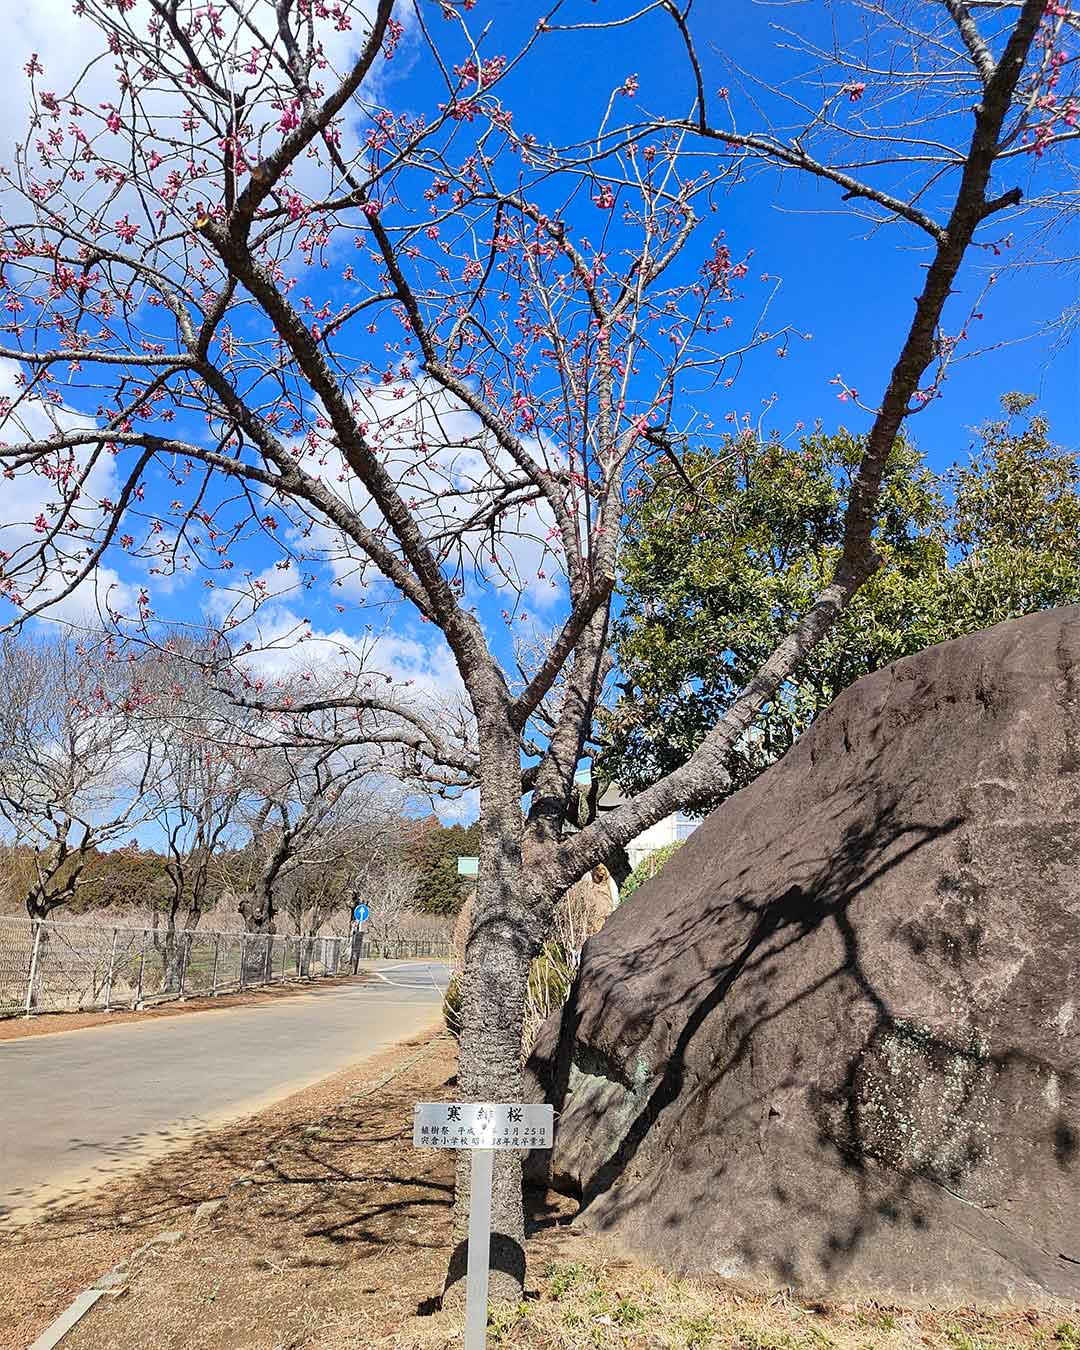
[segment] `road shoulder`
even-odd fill
[[[412,1038],[233,1128],[217,1132],[168,1161],[0,1247],[0,1282],[9,1297],[0,1317],[1,1350],[20,1350],[71,1301],[111,1269],[109,1290],[63,1340],[64,1350],[358,1350],[443,1350],[461,1344],[460,1312],[434,1310],[450,1248],[454,1161],[450,1152],[411,1149],[411,1107],[416,1101],[453,1098],[455,1047],[443,1034]],[[493,1312],[490,1343],[512,1350],[580,1350],[584,1345],[626,1350],[822,1350],[957,1350],[1017,1350],[1036,1345],[1056,1350],[1080,1348],[1080,1321],[1073,1310],[906,1309],[867,1301],[825,1303],[789,1293],[758,1293],[715,1279],[680,1279],[635,1261],[594,1235],[575,1232],[573,1202],[550,1194],[534,1195],[529,1226],[529,1288],[525,1302]]]
[[[439,1065],[436,1074],[445,1078],[449,1039],[433,1028],[383,1050],[251,1116],[205,1132],[144,1167],[28,1223],[0,1225],[0,1346],[0,1350],[24,1350],[80,1293],[151,1240],[178,1231],[188,1254],[197,1246],[202,1223],[194,1224],[198,1206],[234,1201],[250,1188],[261,1188],[285,1166],[290,1177],[326,1151],[319,1138],[326,1119],[361,1110],[362,1103],[383,1097],[401,1077],[415,1076],[426,1060]],[[144,1255],[144,1260],[162,1260],[167,1244]],[[65,1348],[76,1343],[77,1330],[64,1339]]]
[[[273,1002],[322,989],[332,989],[371,981],[371,970],[361,969],[358,974],[324,979],[296,981],[285,984],[203,997],[167,1000],[149,1005],[138,1011],[126,1010],[36,1014],[30,1017],[15,1015],[0,1018],[0,1042],[115,1026],[128,1026],[169,1017],[208,1012],[218,1012],[261,1003]]]

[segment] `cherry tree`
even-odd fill
[[[256,806],[249,813],[251,842],[248,846],[254,868],[250,886],[240,898],[239,909],[249,933],[276,933],[280,892],[285,882],[300,883],[299,873],[324,872],[340,857],[340,850],[361,847],[359,839],[346,838],[350,830],[371,811],[372,798],[379,791],[370,784],[375,768],[371,760],[348,757],[336,744],[316,749],[286,745],[272,751],[263,749],[249,777]],[[299,908],[301,920],[308,905]]]
[[[993,223],[1022,209],[1013,171],[1044,172],[1075,133],[1064,37],[1073,15],[1055,0],[850,4],[861,25],[851,47],[810,50],[802,85],[720,92],[694,37],[689,4],[656,0],[610,17],[568,0],[534,10],[516,48],[494,47],[500,24],[472,28],[475,0],[279,1],[79,0],[86,42],[103,50],[73,89],[60,89],[30,56],[31,133],[5,178],[1,295],[5,358],[18,366],[18,390],[2,407],[5,475],[41,508],[7,526],[0,589],[16,625],[79,592],[108,564],[142,580],[130,605],[117,591],[106,605],[131,640],[155,626],[159,591],[189,577],[223,602],[224,625],[244,655],[236,606],[268,603],[267,550],[300,591],[321,586],[348,618],[387,604],[404,608],[444,646],[468,707],[466,719],[431,717],[404,685],[346,671],[338,687],[299,695],[238,665],[237,697],[289,716],[335,719],[354,745],[395,746],[452,790],[480,786],[480,877],[466,946],[459,1081],[466,1097],[513,1101],[521,1092],[522,1019],[528,972],[567,887],[667,813],[717,795],[730,749],[877,566],[872,539],[884,460],[903,421],[935,397],[976,316],[948,304],[967,254],[997,247]],[[915,311],[874,397],[839,378],[838,393],[867,411],[869,447],[854,484],[838,570],[687,764],[573,835],[563,831],[611,658],[606,647],[623,507],[641,463],[663,458],[680,474],[683,445],[747,425],[728,392],[749,361],[781,357],[806,334],[776,317],[779,281],[723,235],[725,194],[754,166],[817,177],[853,210],[926,245],[912,265]],[[686,98],[678,110],[645,108],[638,77],[621,74],[600,107],[569,107],[561,146],[529,130],[528,80],[554,77],[555,50],[587,62],[591,45],[618,31],[633,70],[657,24],[673,24],[686,55]],[[516,1297],[525,1270],[519,1161],[501,1154],[495,1182],[494,1295]],[[514,641],[538,612],[559,616],[529,664],[514,662]],[[392,102],[404,42],[413,64],[402,112]]]
[[[377,943],[388,944],[404,936],[407,917],[416,912],[419,897],[420,875],[416,869],[389,850],[377,860],[358,878],[354,893],[357,900],[369,904],[370,917],[365,926],[366,935]]]
[[[140,742],[133,717],[146,700],[137,667],[118,659],[108,636],[82,646],[62,637],[16,639],[8,635],[0,648],[0,814],[11,840],[32,862],[24,903],[31,921],[45,920],[95,882],[86,870],[99,848],[121,845],[150,817],[157,770],[154,755]]]
[[[163,959],[165,989],[179,986],[187,938],[220,899],[220,855],[238,843],[243,829],[243,811],[251,796],[257,754],[244,722],[252,719],[212,682],[212,673],[220,662],[220,648],[212,635],[183,631],[170,633],[161,645],[140,654],[139,669],[146,700],[136,716],[154,772],[141,798],[163,841],[165,894],[154,910],[153,937]]]

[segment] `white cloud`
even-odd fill
[[[71,0],[36,0],[8,8],[0,59],[0,164],[11,165],[30,128],[31,84],[25,67],[35,55],[41,68],[35,87],[62,99],[77,89],[78,104],[91,114],[82,124],[92,138],[110,108],[119,108],[125,121],[130,115],[131,99],[121,88],[118,59],[109,52],[107,38],[92,19],[74,14]],[[276,39],[277,25],[274,0],[252,0],[242,22],[230,6],[212,6],[189,0],[180,5],[180,21],[196,32],[195,45],[201,56],[210,49],[201,45],[209,29],[208,15],[212,9],[222,33],[209,56],[215,76],[238,88],[258,85],[264,98],[248,98],[247,115],[253,135],[250,152],[280,143],[281,101],[266,79],[248,74],[244,67],[256,46],[250,26]],[[139,135],[135,151],[148,157],[155,148],[170,163],[169,139],[176,138],[182,147],[188,133],[180,130],[180,120],[191,107],[183,88],[152,81],[139,94],[150,131]],[[327,16],[318,33],[329,68],[323,75],[324,86],[332,87],[335,75],[347,71],[358,54],[376,8],[375,0],[344,0],[351,27],[340,27]],[[159,233],[161,224],[145,217],[142,198],[127,186],[117,193],[115,185],[89,176],[78,190],[68,181],[66,188],[78,193],[81,206],[92,216],[107,201],[109,222],[128,214],[132,221],[144,220],[151,234]],[[152,51],[148,28],[157,17],[146,0],[136,0],[130,8],[117,6],[108,16],[113,24],[124,26]],[[172,202],[178,217],[187,220],[198,199],[208,194],[205,178],[182,189]],[[294,167],[290,183],[302,193],[326,173],[303,155]],[[131,152],[125,127],[121,135],[103,138],[101,149],[124,166]],[[378,60],[361,91],[374,100],[390,71]],[[346,152],[357,147],[355,123],[346,118],[343,135]],[[214,154],[214,136],[208,134],[203,150]],[[71,119],[66,113],[55,125],[66,131]],[[52,124],[47,119],[44,128],[31,139],[44,136]],[[170,164],[166,162],[157,177],[163,178]],[[177,55],[176,72],[184,66]],[[160,130],[161,142],[152,134]]]
[[[423,716],[454,751],[461,748],[460,738],[472,724],[468,700],[451,653],[442,638],[433,631],[429,641],[389,630],[359,636],[340,630],[309,629],[300,615],[286,605],[273,601],[231,632],[233,642],[251,642],[252,648],[237,660],[262,697],[272,697],[275,689],[303,687],[309,679],[312,692],[336,693],[367,688],[403,710]],[[433,807],[445,822],[473,819],[477,812],[475,794],[456,790],[446,797],[418,791],[413,784],[409,793]]]
[[[235,650],[248,649],[241,658],[246,671],[266,681],[288,681],[309,672],[325,673],[334,670],[369,673],[407,699],[430,709],[461,705],[466,695],[451,651],[437,629],[426,630],[421,637],[393,630],[388,624],[380,631],[349,632],[342,628],[324,629],[310,625],[304,615],[283,596],[269,599],[243,613],[224,599],[212,594],[204,605],[207,617],[220,624],[227,614],[238,620],[228,631]],[[271,578],[274,568],[261,575]]]
[[[448,826],[456,824],[469,824],[476,820],[479,814],[479,792],[473,788],[458,796],[450,798],[434,798],[429,803],[438,815],[442,824]]]
[[[294,561],[282,559],[280,564],[271,564],[258,573],[244,572],[230,583],[207,586],[203,608],[208,618],[232,631],[254,626],[257,632],[260,624],[272,631],[281,631],[281,622],[276,616],[286,611],[288,597],[300,587],[301,577]]]
[[[15,587],[30,608],[61,594],[70,583],[75,565],[68,555],[85,550],[85,543],[66,542],[60,551],[51,549],[42,570],[35,559],[44,539],[40,523],[51,521],[61,495],[47,477],[26,469],[3,481],[0,491],[0,549],[9,556],[8,571],[16,576]],[[137,603],[137,592],[111,567],[101,564],[75,590],[52,603],[41,617],[83,627],[100,627],[109,610],[132,613]],[[0,435],[10,438],[13,432],[20,438],[45,437],[58,430],[93,426],[92,420],[63,405],[47,411],[39,402],[27,402],[5,423],[0,418]],[[114,459],[100,453],[87,475],[82,494],[82,505],[73,512],[73,521],[92,529],[100,520],[100,500],[116,497],[119,490]],[[20,391],[17,366],[10,360],[0,360],[0,399],[16,400]],[[8,621],[18,613],[5,602],[0,609],[0,624]],[[25,589],[17,575],[21,563],[27,583]],[[85,454],[79,464],[88,463]]]
[[[42,88],[59,92],[70,88],[83,71],[89,54],[85,42],[78,41],[80,30],[85,33],[87,25],[73,14],[70,0],[34,0],[34,4],[11,5],[5,17],[4,41],[0,46],[0,162],[10,163],[15,145],[25,137],[28,120],[30,82],[24,69],[32,54],[37,54],[47,73]]]
[[[479,417],[432,381],[424,377],[388,385],[360,384],[349,390],[368,438],[434,549],[445,534],[459,531],[465,551],[463,603],[478,604],[486,596],[497,595],[506,606],[519,598],[531,608],[547,612],[565,599],[562,561],[551,545],[553,518],[545,502],[525,501],[502,516],[494,541],[482,523],[463,531],[461,527],[475,517],[479,519],[496,499],[504,481],[522,476],[511,457],[485,430]],[[321,522],[304,541],[320,549],[335,584],[347,595],[372,602],[385,588],[375,568],[344,534]],[[298,462],[357,512],[365,526],[379,528],[382,514],[335,450],[321,454],[309,449]],[[554,468],[559,455],[529,440],[525,446],[539,464]]]

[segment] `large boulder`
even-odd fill
[[[629,1248],[675,1268],[803,1288],[913,1299],[1035,1301],[1080,1294],[1080,607],[1068,607],[1004,624],[898,662],[849,688],[782,761],[712,814],[656,878],[620,907],[585,948],[580,975],[562,1020],[547,1023],[531,1063],[532,1092],[546,1094],[559,1111],[555,1148],[542,1161],[553,1184],[583,1195],[582,1224],[614,1233]]]

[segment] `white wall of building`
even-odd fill
[[[677,841],[683,841],[690,835],[700,822],[676,812],[652,826],[630,842],[626,849],[631,867],[635,868],[650,853],[657,849]]]

